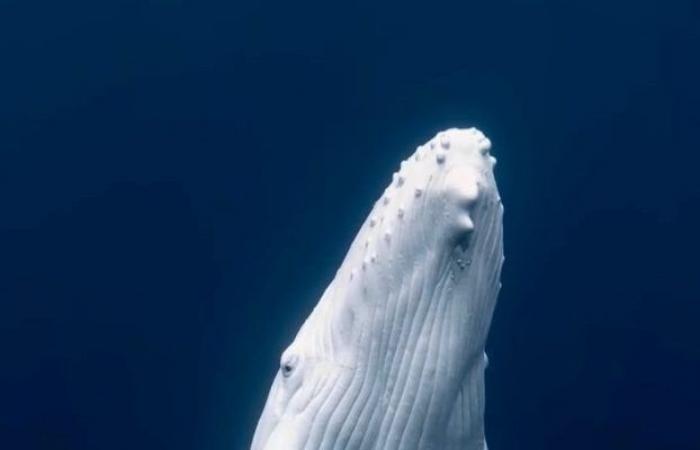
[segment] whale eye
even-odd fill
[[[285,358],[281,361],[280,368],[282,375],[286,378],[290,377],[294,371],[297,365],[298,359],[296,355],[294,355],[289,357]]]

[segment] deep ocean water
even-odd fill
[[[700,449],[696,420],[700,406],[700,278],[697,273],[700,250],[700,138],[700,8],[692,1],[529,1],[432,3],[427,5],[313,2],[135,1],[9,1],[0,4],[0,356],[0,447],[6,449],[246,449],[283,349],[330,281],[359,226],[399,162],[441,128],[477,126],[491,138],[505,210],[506,261],[501,292],[488,344],[486,429],[490,449]]]

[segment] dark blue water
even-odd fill
[[[477,125],[491,137],[505,209],[506,259],[502,291],[489,342],[487,433],[491,449],[699,449],[700,281],[698,270],[700,215],[700,60],[700,7],[692,1],[521,1],[434,3],[430,6],[280,2],[252,3],[177,0],[40,2],[15,0],[0,4],[0,449],[246,449],[282,350],[332,277],[358,227],[402,158],[440,129]]]

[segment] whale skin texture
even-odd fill
[[[280,363],[253,438],[251,450],[381,450],[486,450],[484,431],[484,375],[487,364],[485,344],[500,286],[500,276],[503,260],[503,207],[494,176],[495,158],[490,155],[491,142],[479,129],[453,129],[440,132],[404,160],[359,230],[335,276],[289,346],[281,354]]]

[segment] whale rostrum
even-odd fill
[[[484,347],[499,289],[503,252],[502,222],[503,208],[493,172],[496,161],[490,154],[491,142],[477,128],[443,130],[403,162],[356,235],[336,275],[288,348],[281,354],[280,365],[254,435],[251,450],[340,450],[485,449],[484,422],[484,373],[487,363]]]

